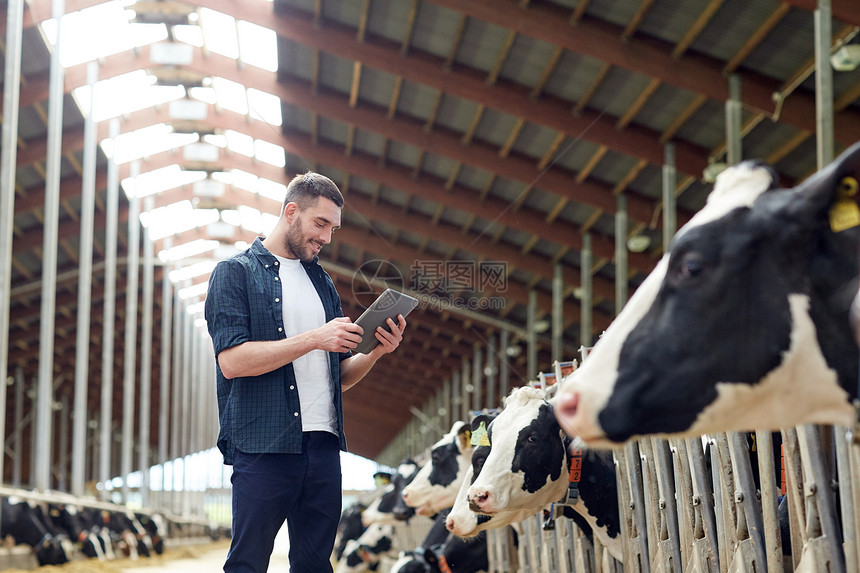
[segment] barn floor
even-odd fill
[[[229,546],[229,541],[222,541],[208,545],[189,547],[167,551],[165,555],[149,562],[143,558],[126,567],[119,569],[119,573],[210,573],[214,571],[221,571]],[[289,541],[286,528],[283,528],[276,539],[275,546],[268,571],[272,573],[289,573],[289,566],[288,554],[289,548]]]
[[[209,544],[190,545],[168,549],[163,555],[135,560],[126,559],[104,562],[93,560],[78,560],[58,566],[47,566],[36,568],[39,573],[107,573],[210,573],[221,570],[230,544],[227,539]],[[289,573],[288,553],[289,549],[289,540],[285,527],[276,539],[275,545],[268,573]],[[30,573],[33,569],[4,569],[3,573]]]

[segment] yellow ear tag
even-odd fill
[[[471,445],[476,446],[490,446],[490,442],[487,431],[485,422],[481,421],[479,426],[472,434],[471,441]]]
[[[829,215],[830,225],[833,232],[840,232],[860,225],[860,208],[857,203],[850,198],[856,195],[860,186],[856,178],[852,177],[845,177],[839,182],[838,198],[831,208]]]

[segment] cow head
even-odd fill
[[[453,423],[452,430],[432,446],[430,459],[419,471],[411,483],[403,489],[402,497],[406,504],[415,508],[418,514],[430,516],[445,508],[452,506],[466,472],[472,453],[470,426],[461,421]]]
[[[564,496],[568,482],[568,466],[565,444],[566,437],[561,430],[550,405],[541,391],[527,386],[514,389],[506,400],[504,410],[490,423],[487,442],[489,450],[484,461],[473,460],[473,467],[477,461],[482,467],[473,472],[476,477],[467,494],[472,510],[480,513],[493,514],[498,512],[529,508],[535,513],[544,505],[560,500]]]
[[[613,445],[644,434],[696,435],[712,431],[770,429],[805,423],[852,424],[854,413],[848,399],[856,394],[858,349],[850,328],[849,309],[857,292],[859,227],[837,228],[843,210],[856,209],[857,181],[860,177],[860,146],[856,144],[832,164],[794,189],[777,189],[775,173],[761,163],[745,162],[722,173],[704,208],[679,231],[668,252],[622,310],[579,369],[566,378],[556,400],[558,418],[564,430],[594,445]]]
[[[418,473],[419,467],[414,460],[407,458],[398,466],[396,473],[390,475],[388,484],[383,490],[382,494],[368,506],[362,515],[362,522],[365,527],[375,523],[395,525],[398,521],[405,520],[414,515],[414,509],[402,503],[401,495],[404,489]]]

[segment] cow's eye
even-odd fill
[[[535,434],[530,434],[528,437],[528,442],[531,443],[538,443],[539,441],[539,437]]]
[[[693,279],[701,275],[704,270],[705,266],[704,262],[700,254],[691,252],[684,255],[678,263],[675,272],[678,279],[683,281]]]

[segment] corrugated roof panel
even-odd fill
[[[359,92],[359,100],[363,102],[371,102],[376,105],[387,109],[389,105],[394,89],[396,81],[396,77],[392,74],[364,66],[362,70]]]
[[[696,99],[696,94],[670,86],[663,82],[649,98],[645,105],[639,110],[633,119],[634,124],[644,126],[662,134],[675,120]]]
[[[575,102],[580,101],[603,67],[603,63],[594,58],[569,51],[565,51],[560,58],[544,89],[545,93],[553,95],[566,101]]]
[[[337,143],[339,145],[346,146],[348,138],[348,129],[347,125],[339,121],[333,120],[319,115],[318,120],[318,134],[321,139]]]
[[[550,147],[558,134],[558,130],[531,123],[526,123],[516,140],[513,149],[517,152],[531,158],[537,162],[540,160]]]
[[[606,114],[603,119],[610,121],[616,120],[624,115],[648,85],[650,81],[648,77],[638,74],[634,74],[620,68],[614,67],[607,74],[596,90],[588,106]]]
[[[421,151],[416,146],[394,141],[390,141],[388,147],[387,156],[388,160],[398,164],[407,166],[414,167],[421,155]]]
[[[726,0],[692,44],[691,49],[725,61],[731,60],[744,45],[760,28],[781,4],[781,0],[758,0],[754,2],[747,0]]]
[[[475,102],[452,96],[446,94],[442,99],[437,117],[435,123],[444,126],[461,134],[470,126],[478,109],[478,104]]]
[[[385,138],[380,134],[361,129],[356,129],[354,137],[354,149],[367,153],[375,157],[381,157],[385,146]]]
[[[319,83],[323,86],[330,88],[342,93],[350,93],[353,79],[354,62],[337,56],[321,52],[319,60]]]
[[[402,85],[400,95],[397,106],[398,112],[406,114],[415,118],[419,118],[426,121],[432,113],[439,90],[412,82],[404,81]]]
[[[425,154],[422,166],[422,172],[432,175],[444,182],[448,178],[456,163],[453,159],[430,153]]]
[[[662,0],[653,4],[643,20],[639,33],[650,35],[667,41],[674,45],[678,43],[705,10],[711,0]],[[636,7],[633,3],[620,1],[620,3],[630,5],[632,9]],[[626,25],[626,20],[622,25]]]
[[[457,11],[437,6],[430,2],[420,2],[412,37],[411,46],[442,58],[447,58],[455,39],[455,33],[463,15]]]
[[[531,86],[536,84],[541,78],[547,65],[552,57],[555,47],[549,43],[524,34],[519,34],[516,39],[502,67],[500,76],[524,86]]]
[[[463,65],[489,73],[492,70],[503,47],[509,31],[505,28],[486,22],[470,18],[467,22],[461,42],[459,46],[455,60],[459,64]]]
[[[805,62],[814,57],[814,30],[809,12],[798,9],[792,8],[768,37],[767,41],[760,43],[752,53],[748,55],[743,63],[742,68],[754,70],[760,74],[784,82],[793,76],[799,69],[798,62]]]
[[[369,15],[367,25],[368,32],[397,42],[402,43],[405,37],[409,15],[413,6],[413,2],[398,0],[374,0],[370,5]]]
[[[485,108],[483,115],[476,131],[475,137],[480,140],[485,141],[499,148],[504,145],[514,128],[518,118],[509,114],[503,113],[490,108]]]
[[[287,75],[297,77],[309,81],[311,80],[311,73],[314,63],[314,59],[313,50],[306,45],[297,43],[290,40],[279,37],[278,45],[279,75]]]
[[[715,149],[725,141],[725,118],[724,111],[725,104],[711,100],[707,100],[683,125],[676,133],[676,138],[683,141],[689,141],[708,149]]]
[[[475,168],[468,165],[463,165],[460,170],[457,179],[457,184],[475,190],[476,196],[489,182],[492,174],[482,169]]]
[[[284,132],[294,129],[303,133],[310,133],[312,124],[311,113],[307,110],[303,108],[298,108],[294,106],[284,106],[282,109],[282,128]]]
[[[364,2],[361,0],[343,0],[336,2],[319,2],[322,6],[322,18],[356,27],[361,17]],[[316,0],[302,0],[301,4],[304,11],[313,13],[315,9]],[[296,4],[295,0],[290,0],[290,4]]]
[[[512,201],[516,200],[525,188],[524,184],[501,177],[496,177],[491,187],[490,194],[492,196],[505,201]]]

